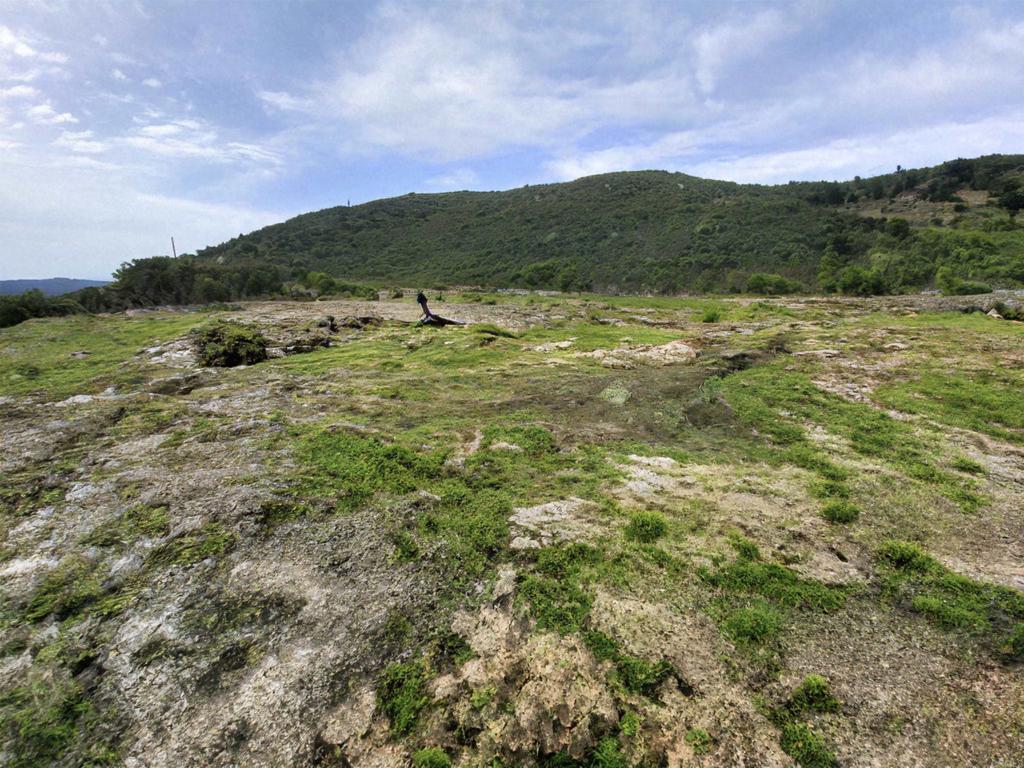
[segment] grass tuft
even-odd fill
[[[385,669],[377,689],[379,711],[390,720],[391,733],[396,737],[406,735],[413,729],[420,714],[429,702],[426,689],[426,671],[423,662],[394,663]]]
[[[684,737],[686,744],[690,746],[696,756],[700,756],[704,755],[711,751],[713,744],[710,734],[703,728],[696,727],[688,730]]]
[[[807,724],[800,722],[790,722],[783,725],[780,743],[783,750],[794,759],[801,768],[833,768],[839,764],[836,758],[826,745],[824,739]]]
[[[791,713],[814,712],[835,712],[839,710],[839,702],[832,694],[828,680],[822,676],[813,674],[806,677],[802,683],[796,688],[790,698],[788,708]]]
[[[779,611],[766,602],[762,601],[757,601],[752,604],[732,611],[725,620],[723,626],[725,634],[739,646],[752,645],[760,645],[775,637],[781,628],[783,619]]]
[[[203,366],[218,367],[232,367],[242,365],[250,365],[267,360],[267,340],[258,330],[239,323],[224,321],[218,321],[212,325],[193,331],[193,340],[199,361]]]
[[[665,535],[667,531],[667,523],[663,515],[657,512],[649,511],[641,511],[631,515],[630,521],[625,530],[626,537],[637,542],[651,544]]]
[[[859,509],[854,505],[847,501],[836,500],[828,502],[822,507],[822,515],[827,521],[837,524],[846,524],[851,523],[857,520],[859,516]]]
[[[445,751],[436,747],[432,747],[419,750],[414,753],[412,757],[414,768],[450,768],[451,761]]]

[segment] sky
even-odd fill
[[[307,2],[0,0],[0,279],[64,276],[104,279],[125,260],[171,253],[190,252],[310,210],[415,192],[504,189],[618,170],[663,169],[743,182],[850,178],[984,154],[1024,152],[1024,0],[992,2],[794,0],[790,2],[592,1]]]

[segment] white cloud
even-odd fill
[[[473,169],[463,167],[457,168],[438,176],[427,180],[426,185],[431,188],[439,190],[459,190],[468,189],[479,184],[479,178],[477,173]]]
[[[162,87],[162,82],[155,78],[147,78],[142,80],[142,84],[148,87],[155,89]]]
[[[81,156],[75,163],[54,162],[38,157],[0,156],[0,174],[7,182],[0,186],[0,209],[5,211],[3,230],[5,253],[0,268],[0,278],[51,276],[57,274],[103,278],[121,261],[169,252],[169,237],[174,234],[180,252],[192,251],[285,218],[282,213],[237,205],[226,205],[159,194],[137,186],[135,175]]]
[[[326,131],[344,130],[343,147],[354,152],[382,149],[447,162],[529,147],[552,149],[583,140],[595,133],[641,128],[650,133],[679,130],[711,119],[725,107],[706,98],[719,81],[787,35],[799,33],[806,9],[738,11],[725,22],[701,28],[683,14],[668,14],[663,6],[638,2],[624,8],[610,3],[587,4],[585,24],[571,7],[554,7],[539,18],[536,10],[515,4],[445,5],[442,10],[428,6],[392,3],[382,6],[368,32],[339,58],[337,75],[315,82],[304,92],[259,91],[262,102],[282,111],[300,111]]]
[[[37,97],[40,93],[37,89],[31,86],[19,85],[0,90],[0,99],[27,98]]]
[[[768,10],[743,18],[737,18],[725,23],[704,29],[697,35],[694,45],[696,56],[696,79],[702,92],[709,93],[714,90],[719,76],[724,70],[758,54],[793,30],[795,25],[788,24],[778,10]]]
[[[792,179],[848,179],[856,175],[893,172],[898,164],[908,167],[919,167],[935,163],[937,158],[971,157],[995,153],[1017,153],[1024,145],[1024,110],[1016,110],[1005,115],[973,121],[953,121],[891,133],[871,134],[829,141],[816,146],[789,151],[755,153],[700,162],[680,169],[692,174],[741,182],[782,183]]]
[[[136,134],[120,138],[119,143],[149,154],[169,158],[203,160],[221,164],[244,163],[275,167],[282,165],[282,159],[277,152],[253,143],[234,141],[221,141],[216,131],[196,120],[184,119],[166,123],[147,125],[140,128]]]
[[[335,114],[346,120],[367,143],[449,160],[481,154],[503,145],[543,143],[548,136],[567,127],[578,115],[571,100],[559,94],[553,83],[538,83],[509,51],[489,50],[486,36],[462,36],[440,24],[426,22],[397,26],[393,32],[384,34],[374,55],[360,71],[347,70],[322,91],[324,103]]]
[[[59,137],[52,142],[53,146],[68,149],[74,152],[90,154],[100,153],[106,151],[108,147],[105,143],[95,140],[92,131],[87,130],[85,131],[75,132],[63,131],[60,137]]]
[[[64,64],[69,60],[64,53],[40,51],[33,47],[26,36],[17,34],[6,26],[0,25],[0,51],[5,51],[19,58],[35,60],[46,63],[57,64]]]
[[[156,125],[149,125],[140,129],[140,133],[146,136],[152,136],[157,137],[174,135],[180,133],[182,129],[181,125],[171,124],[160,124]]]
[[[677,26],[667,21],[659,28],[633,5],[626,14],[609,6],[588,5],[588,13],[600,21],[594,31],[576,31],[577,20],[572,13],[539,26],[516,5],[479,5],[445,6],[445,13],[414,5],[383,5],[370,32],[342,57],[338,76],[316,84],[302,97],[262,91],[263,100],[284,109],[304,109],[315,119],[344,123],[349,146],[389,149],[442,161],[457,160],[521,146],[550,146],[579,138],[602,125],[626,124],[644,118],[685,117],[696,109],[690,75],[668,55],[680,42],[669,34]],[[603,73],[580,70],[577,57],[593,56],[596,49],[623,68],[605,65]],[[658,54],[667,54],[663,63],[653,63]]]
[[[304,111],[314,108],[314,103],[310,100],[296,97],[286,92],[258,91],[256,96],[266,104],[277,109],[287,111]]]
[[[111,72],[111,76],[116,80],[121,82],[128,81],[129,79],[122,70],[118,68],[114,68]]]
[[[26,112],[26,116],[34,122],[41,124],[52,125],[75,123],[79,122],[77,118],[68,112],[59,113],[49,104],[42,104],[29,108]]]
[[[37,56],[37,52],[24,40],[6,26],[0,26],[0,48],[23,58],[32,58]]]

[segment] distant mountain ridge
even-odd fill
[[[48,296],[58,296],[91,287],[100,287],[108,285],[112,282],[82,279],[60,278],[37,279],[0,280],[0,295],[18,295],[30,290],[39,290]]]
[[[411,193],[405,196],[311,212],[197,252],[196,264],[275,266],[284,280],[299,279],[310,271],[386,285],[470,284],[577,290],[674,293],[749,290],[750,276],[777,275],[808,290],[845,290],[830,279],[846,269],[855,283],[863,276],[855,270],[875,271],[877,280],[853,287],[859,292],[891,292],[933,285],[938,268],[948,266],[961,276],[1015,286],[1024,280],[1024,232],[1012,218],[1024,193],[1024,155],[994,155],[973,159],[957,159],[927,169],[898,169],[895,173],[843,182],[794,182],[776,185],[739,184],[662,171],[619,172],[498,192]]]

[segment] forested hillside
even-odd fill
[[[127,307],[213,303],[268,296],[342,296],[376,298],[376,287],[466,285],[632,293],[782,293],[817,292],[869,295],[904,293],[935,287],[950,295],[1024,286],[1024,229],[1016,219],[1024,203],[1024,155],[995,155],[845,182],[804,182],[773,186],[737,184],[660,171],[626,172],[587,177],[570,183],[530,186],[508,191],[419,194],[312,212],[176,259],[164,256],[136,259],[119,267],[110,286],[87,288],[53,301],[34,291],[19,297],[0,297],[0,327],[34,317],[82,311],[117,311]]]
[[[785,280],[768,280],[768,288],[880,293],[917,289],[934,284],[940,268],[948,267],[950,279],[1012,286],[1024,283],[1024,239],[1013,218],[1024,200],[1024,156],[990,156],[847,182],[792,183],[778,186],[743,185],[660,171],[616,173],[584,178],[570,183],[533,186],[507,191],[417,194],[306,214],[198,252],[200,261],[269,263],[280,267],[286,280],[316,269],[342,278],[381,282],[456,283],[612,291],[749,291],[751,275],[778,275]],[[755,290],[766,282],[759,276],[753,281]]]

